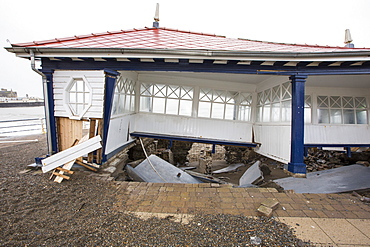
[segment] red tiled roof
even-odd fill
[[[355,50],[370,50],[368,49],[338,47],[303,45],[279,43],[267,42],[244,39],[238,39],[228,38],[221,36],[162,28],[145,28],[143,29],[123,30],[119,31],[85,35],[41,41],[37,41],[26,43],[13,44],[13,46],[18,47],[58,48],[117,48],[148,49],[183,49],[212,50],[237,51],[272,52],[293,52],[297,53],[314,52],[333,52]]]

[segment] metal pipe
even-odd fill
[[[31,65],[32,70],[42,76],[43,87],[44,101],[45,118],[47,133],[47,139],[48,153],[51,154],[52,154],[52,144],[50,126],[50,117],[49,110],[50,108],[48,99],[47,82],[47,76],[43,73],[37,69],[36,70],[35,63],[35,56],[33,51],[32,49],[28,52],[30,53]]]

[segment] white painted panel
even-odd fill
[[[57,153],[49,157],[42,160],[42,169],[43,173],[45,173],[71,161],[89,153],[98,149],[102,147],[100,142],[102,138],[98,135],[88,140],[78,144],[72,147]]]
[[[209,119],[195,118],[179,116],[173,116],[165,115],[140,113],[136,115],[136,118],[134,131],[173,135],[219,139],[233,141],[252,142],[252,124],[247,122],[231,121],[225,120]]]
[[[126,115],[121,117],[113,118],[110,121],[106,147],[105,154],[108,154],[114,151],[120,147],[133,140],[129,134],[131,132],[133,132],[133,129],[135,125],[135,114],[130,114],[132,115]]]
[[[370,143],[370,130],[369,125],[305,125],[305,143],[308,144],[366,144]]]
[[[68,117],[72,115],[66,103],[66,92],[65,90],[72,78],[76,78],[83,77],[87,80],[91,88],[92,105],[90,107],[84,115],[84,117],[89,118],[102,118],[103,114],[104,97],[105,77],[104,71],[84,71],[70,70],[66,71],[62,70],[56,70],[53,75],[53,87],[55,110],[55,116]]]
[[[255,142],[261,143],[260,147],[255,149],[257,153],[259,153],[268,157],[287,164],[290,160],[291,136],[291,129],[289,125],[275,125],[254,125],[255,137]]]

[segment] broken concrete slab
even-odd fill
[[[182,170],[174,166],[168,162],[160,158],[155,155],[151,155],[137,166],[134,168],[128,165],[126,169],[130,176],[132,176],[136,180],[147,182],[158,183],[201,183],[199,180],[193,177]]]
[[[297,193],[336,193],[345,192],[364,189],[370,188],[370,167],[366,167],[361,165],[348,165],[350,166],[345,166],[328,170],[319,171],[317,172],[307,173],[306,178],[295,178],[291,177],[279,179],[273,181],[285,189],[283,190],[293,190]]]
[[[227,167],[214,171],[211,173],[214,174],[225,173],[234,171],[238,169],[240,167],[245,165],[242,163],[238,163],[236,164],[232,164]]]
[[[256,161],[250,168],[248,168],[239,180],[239,185],[242,186],[246,184],[252,184],[256,182],[257,180],[262,179],[263,179],[263,174],[259,167],[259,166],[261,163],[260,161]]]
[[[261,216],[271,217],[273,212],[273,209],[265,206],[263,205],[261,205],[257,210],[257,214]]]
[[[261,202],[261,205],[268,207],[274,210],[278,207],[279,203],[276,199],[270,198],[268,199],[267,199]]]

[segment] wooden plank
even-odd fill
[[[59,167],[57,167],[56,170],[57,170],[71,174],[74,174],[74,171],[73,171]]]
[[[99,119],[98,122],[98,130],[97,134],[100,136],[103,136],[103,119]],[[96,163],[101,164],[102,160],[102,149],[98,149],[96,153],[97,154],[96,159]]]
[[[69,119],[69,118],[62,117],[58,117],[57,119],[58,137],[58,146],[61,151],[65,150],[71,147],[76,139],[81,139],[82,137],[83,121]]]
[[[87,164],[83,162],[76,160],[76,162],[75,163],[85,167],[86,168],[91,170],[95,172],[99,170],[90,166],[89,165],[91,164]]]
[[[42,160],[43,165],[42,169],[44,173],[54,169],[64,164],[84,155],[89,153],[102,147],[101,143],[101,139],[100,135],[90,139],[84,142],[78,144],[66,150],[62,151]]]
[[[97,120],[93,119],[90,121],[89,138],[90,138],[94,137],[96,133],[96,121]],[[94,157],[94,153],[92,152],[91,151],[88,155],[88,162],[91,163],[93,162]]]
[[[56,172],[53,172],[53,176],[54,175],[58,177],[62,177],[61,178],[69,180],[71,178],[67,176]]]
[[[63,168],[61,168],[62,169],[69,171],[72,167],[73,165],[76,161],[76,159],[73,159],[73,160],[65,164],[64,164]],[[80,143],[82,143],[88,139],[88,135],[86,135],[80,140],[75,140],[74,145],[73,143],[72,147]],[[56,182],[61,183],[63,180],[63,178],[61,177],[57,177],[53,180]],[[60,171],[59,174],[64,174],[64,171]],[[60,170],[60,168],[61,167],[57,167],[57,169],[59,168]]]

